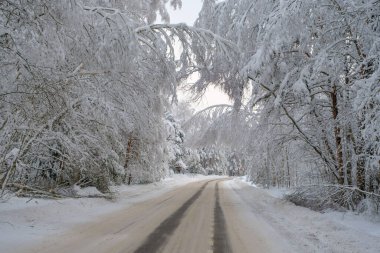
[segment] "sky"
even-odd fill
[[[197,18],[200,11],[202,7],[202,0],[182,0],[182,8],[175,10],[171,7],[168,8],[170,16],[171,22],[172,24],[181,23],[185,23],[188,25],[192,25]],[[203,97],[199,102],[195,102],[191,103],[192,107],[197,111],[199,111],[207,107],[218,104],[231,104],[231,101],[229,101],[228,96],[220,91],[218,88],[213,87],[209,87]],[[180,101],[186,101],[190,99],[190,95],[180,91],[178,95]]]
[[[193,25],[194,22],[198,16],[198,14],[200,11],[202,7],[202,0],[182,0],[182,8],[178,10],[179,9],[175,10],[171,7],[167,8],[169,9],[170,18],[172,23],[185,23],[189,25]]]

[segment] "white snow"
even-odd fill
[[[164,193],[172,189],[186,184],[192,182],[208,179],[214,177],[199,175],[193,175],[175,174],[170,177],[166,178],[160,182],[151,184],[113,187],[113,189],[116,193],[116,199],[112,201],[104,199],[94,198],[67,199],[57,200],[19,198],[14,197],[4,201],[0,202],[0,252],[9,252],[13,251],[19,246],[23,246],[33,244],[47,236],[54,234],[58,234],[78,224],[95,220],[98,216],[125,208],[134,204],[154,197]],[[83,189],[74,189],[82,195],[92,195],[99,194],[98,189],[92,187]]]
[[[288,190],[284,189],[262,189],[248,181],[246,177],[239,177],[227,183],[233,189],[239,189],[239,195],[250,207],[259,218],[265,221],[284,237],[290,241],[297,242],[293,246],[295,252],[355,252],[359,253],[364,252],[379,252],[380,244],[380,221],[379,217],[372,217],[351,212],[342,212],[330,211],[323,213],[313,211],[307,208],[297,206],[283,199],[283,197]],[[246,187],[247,185],[253,187]]]
[[[11,166],[14,161],[17,157],[20,150],[17,148],[13,148],[5,157],[5,159],[7,166]]]
[[[260,187],[251,181],[249,179],[247,176],[240,176],[242,177],[238,177],[238,179],[251,186],[255,188],[259,188],[263,190],[271,196],[277,198],[282,198],[290,191],[289,188],[279,187],[274,187],[264,188]]]
[[[276,248],[282,252],[286,249],[292,249],[288,252],[377,252],[380,247],[380,223],[367,217],[349,212],[345,213],[333,212],[319,213],[293,204],[282,199],[284,189],[263,189],[247,181],[246,176],[224,182],[224,185],[233,190],[231,194],[236,202],[245,207],[238,212],[250,227],[261,227],[255,230],[256,235],[271,240]],[[31,245],[50,235],[57,235],[79,224],[95,220],[98,216],[122,209],[139,202],[153,198],[179,186],[204,179],[221,178],[217,176],[185,175],[176,174],[155,184],[124,186],[116,187],[112,189],[118,193],[114,201],[90,198],[75,199],[53,200],[18,198],[12,198],[0,204],[0,252],[12,252],[19,246]],[[93,194],[97,193],[96,189],[80,189],[85,194]]]
[[[97,195],[98,196],[104,195],[95,187],[88,187],[82,188],[79,186],[75,185],[74,188],[74,190],[78,196],[84,196],[82,197],[91,196]]]

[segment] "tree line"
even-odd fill
[[[205,0],[194,27],[170,24],[166,9],[167,1],[88,1],[82,0],[53,3],[46,1],[6,0],[0,4],[0,69],[2,78],[0,89],[0,181],[3,190],[14,183],[49,188],[80,183],[94,185],[105,191],[110,183],[123,183],[133,174],[133,180],[140,183],[156,181],[168,173],[170,149],[166,135],[164,112],[170,110],[172,104],[177,102],[176,89],[181,86],[200,96],[211,85],[219,87],[234,101],[233,105],[213,106],[202,111],[182,124],[188,137],[186,145],[192,148],[212,147],[226,153],[233,152],[242,160],[252,180],[267,186],[336,185],[358,193],[355,204],[368,197],[379,194],[380,172],[379,96],[380,92],[380,1],[307,0],[279,1],[249,0]],[[187,84],[186,79],[194,76],[198,77],[195,83]],[[163,19],[164,24],[154,23],[158,15]],[[170,2],[175,7],[180,7],[181,0]]]

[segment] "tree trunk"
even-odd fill
[[[338,183],[342,185],[344,184],[344,180],[343,159],[342,145],[341,130],[337,119],[339,111],[338,108],[338,99],[337,88],[334,84],[333,91],[331,92],[332,106],[332,112],[334,123],[334,134],[336,146],[336,160],[338,171]]]
[[[124,170],[126,171],[128,167],[129,162],[131,159],[132,155],[133,139],[131,135],[130,138],[128,140],[126,153],[126,157],[124,166]],[[129,172],[128,177],[128,185],[132,184],[131,183],[132,177],[131,172]]]
[[[359,156],[357,163],[356,180],[357,178],[357,187],[361,190],[366,190],[365,187],[365,163],[364,158],[360,157]]]
[[[289,161],[288,152],[288,148],[286,148],[286,160],[287,176],[287,185],[289,189],[291,186],[290,170]]]

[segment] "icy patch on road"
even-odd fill
[[[160,182],[145,185],[115,186],[110,188],[115,192],[116,200],[110,201],[105,199],[93,198],[67,199],[57,200],[18,198],[14,197],[4,201],[0,202],[0,252],[5,252],[9,253],[13,251],[18,247],[33,244],[47,236],[54,234],[59,234],[76,225],[94,220],[99,216],[128,207],[136,203],[150,199],[165,193],[172,189],[189,183],[208,179],[221,178],[220,176],[186,175],[180,175],[176,174],[164,179]],[[100,194],[96,188],[85,188],[83,189],[74,189],[83,196],[88,196]]]

